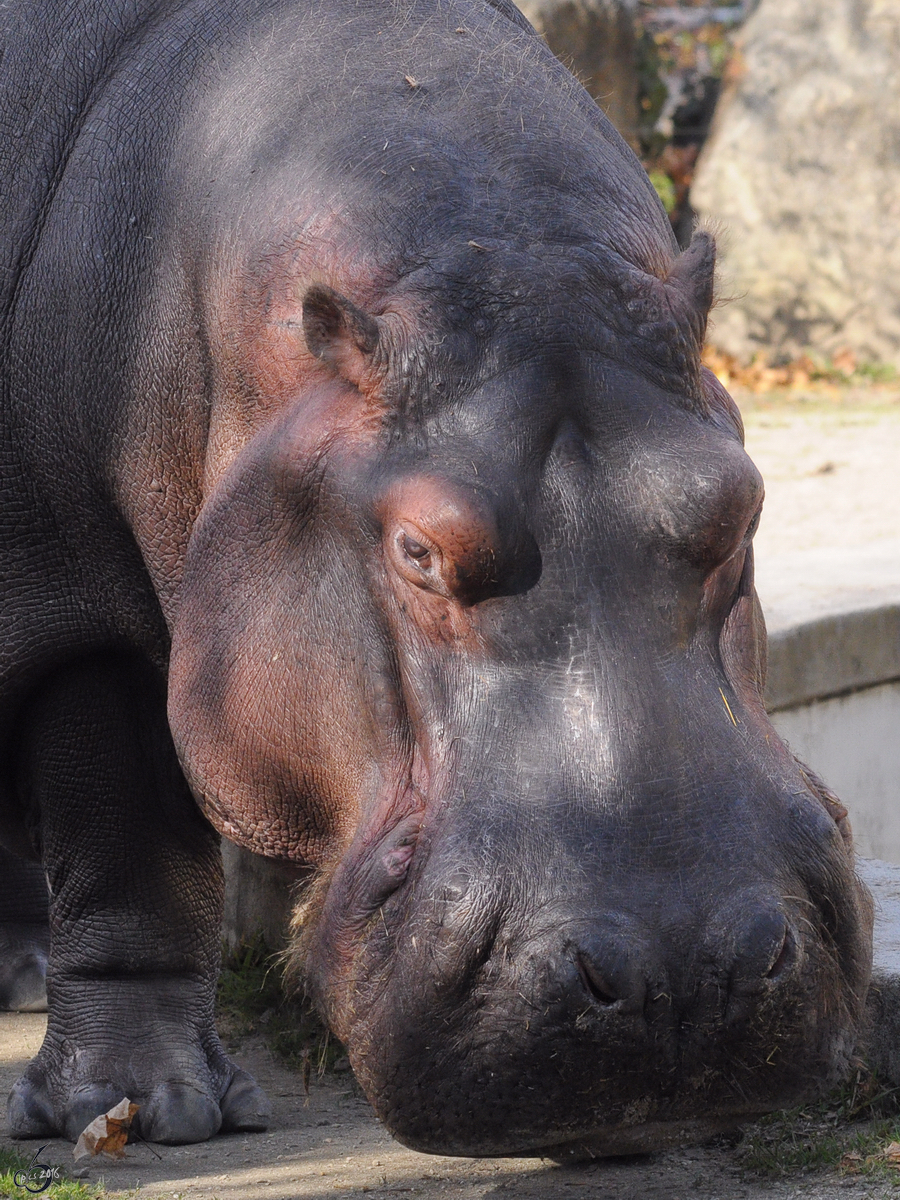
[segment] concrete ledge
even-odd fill
[[[774,632],[769,639],[769,661],[766,703],[769,711],[774,712],[883,683],[900,679],[900,603],[832,615]]]

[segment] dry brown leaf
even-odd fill
[[[857,1151],[848,1151],[841,1157],[839,1165],[845,1172],[858,1172],[862,1164],[863,1160],[862,1154]]]
[[[881,1153],[881,1157],[892,1165],[900,1167],[900,1142],[894,1141],[887,1145]]]
[[[101,1154],[114,1158],[122,1158],[125,1154],[124,1148],[128,1138],[128,1133],[131,1122],[139,1107],[126,1097],[107,1112],[94,1119],[82,1132],[73,1151],[75,1161]]]

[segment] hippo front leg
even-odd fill
[[[265,1129],[269,1106],[254,1081],[226,1058],[213,1025],[223,886],[217,837],[196,808],[177,763],[165,716],[165,695],[159,676],[134,655],[110,652],[70,664],[46,683],[27,709],[19,751],[21,786],[28,809],[40,818],[43,858],[50,886],[51,949],[48,976],[49,1020],[43,1045],[8,1099],[10,1132],[19,1138],[63,1135],[75,1141],[88,1122],[126,1096],[139,1105],[138,1132],[146,1139],[172,1143],[201,1141],[222,1130]]]
[[[18,858],[0,846],[0,1010],[29,1011],[43,1011],[47,1008],[46,973],[49,949],[48,903],[46,880],[38,864]]]

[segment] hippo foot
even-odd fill
[[[49,930],[46,924],[5,924],[0,929],[0,1010],[23,1011],[47,1011],[46,977],[49,948]]]
[[[8,1103],[8,1128],[14,1138],[63,1136],[75,1142],[88,1123],[126,1097],[140,1106],[134,1122],[135,1132],[144,1140],[170,1144],[194,1143],[206,1140],[219,1132],[254,1132],[266,1130],[271,1112],[268,1100],[250,1075],[228,1060],[215,1034],[205,1040],[205,1046],[186,1045],[183,1032],[180,1045],[170,1038],[165,1050],[134,1037],[126,1054],[74,1045],[71,1041],[55,1044],[48,1040],[11,1091]]]

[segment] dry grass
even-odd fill
[[[889,1179],[900,1184],[900,1089],[885,1087],[879,1079],[865,1068],[860,1067],[848,1084],[817,1103],[773,1114],[747,1129],[736,1153],[741,1165],[759,1175],[771,1177],[791,1176],[803,1171],[835,1169],[842,1175],[874,1179]]]

